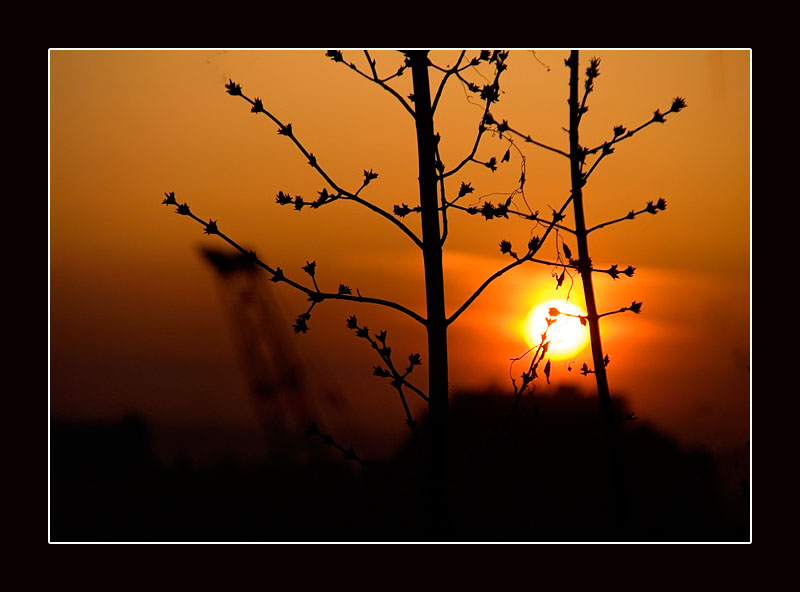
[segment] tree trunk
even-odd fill
[[[569,129],[572,196],[578,252],[578,266],[582,281],[585,299],[595,377],[598,391],[599,403],[608,446],[609,470],[617,526],[623,518],[625,505],[622,466],[617,431],[617,422],[613,412],[601,339],[598,314],[592,278],[592,265],[588,245],[588,236],[584,212],[582,189],[584,182],[582,170],[583,156],[579,140],[580,108],[578,87],[579,57],[578,50],[573,50],[570,55],[570,87],[569,104],[570,110]]]
[[[441,240],[437,188],[434,127],[431,101],[427,51],[410,51],[410,58],[412,71],[418,153],[421,218],[427,315],[428,364],[429,380],[429,466],[436,497],[440,496],[444,481],[446,462],[448,410],[449,406],[446,319],[445,314]]]
[[[579,269],[583,285],[595,375],[603,418],[609,433],[613,432],[614,422],[600,333],[598,315],[594,292],[582,193],[583,182],[582,165],[582,148],[579,142],[578,62],[578,51],[572,51],[570,57],[570,125],[569,130],[572,196],[579,261]]]

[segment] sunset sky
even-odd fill
[[[251,113],[248,103],[224,92],[230,78],[286,124],[340,184],[355,192],[369,168],[380,175],[360,195],[387,210],[400,203],[418,204],[414,121],[394,97],[319,51],[50,51],[50,412],[57,418],[113,419],[134,411],[158,423],[217,423],[251,429],[256,425],[218,284],[200,254],[201,247],[223,247],[222,242],[160,202],[170,190],[200,218],[216,220],[222,230],[298,281],[307,280],[300,267],[315,260],[319,286],[333,292],[341,282],[366,295],[395,300],[424,315],[425,309],[422,257],[413,244],[391,224],[356,204],[341,202],[302,212],[274,203],[279,190],[313,200],[326,184],[269,118]],[[641,300],[643,313],[613,315],[601,321],[611,390],[639,417],[687,444],[719,449],[749,442],[750,368],[750,112],[751,56],[749,51],[583,51],[580,63],[600,57],[600,72],[581,127],[582,142],[593,147],[611,138],[614,125],[635,128],[682,96],[689,107],[625,141],[598,167],[584,191],[589,226],[619,217],[663,196],[667,210],[610,226],[589,235],[594,266],[636,266],[633,278],[596,275],[595,285],[601,313]],[[308,307],[303,295],[270,282],[296,355],[321,389],[341,392],[342,404],[320,412],[320,423],[349,430],[353,441],[380,450],[382,436],[405,437],[403,411],[394,389],[371,373],[379,359],[345,324],[351,314],[375,331],[387,329],[389,343],[401,360],[414,351],[423,355],[416,382],[425,385],[425,337],[421,327],[398,313],[366,304],[325,302],[315,307],[307,334],[294,335],[290,323]],[[557,291],[551,268],[529,262],[494,282],[448,331],[451,393],[493,386],[510,394],[509,361],[527,351],[522,325],[532,306],[567,294],[569,280]],[[502,95],[492,114],[540,142],[567,150],[568,50],[514,50],[501,80]],[[450,314],[490,275],[511,261],[497,247],[505,239],[521,251],[535,229],[523,219],[491,220],[451,211],[444,257],[446,308]],[[464,202],[499,201],[515,189],[525,159],[525,200],[533,210],[559,209],[569,193],[569,161],[561,156],[516,139],[510,160],[494,172],[473,163],[450,180],[451,196],[464,181],[476,189]],[[448,85],[435,119],[444,164],[451,167],[470,152],[482,110],[455,79]],[[538,382],[536,394],[552,394],[564,382],[593,393],[594,382],[576,371],[592,358],[587,347],[570,361],[553,362],[553,386]],[[398,52],[376,51],[378,71],[389,75],[403,63]],[[500,159],[509,143],[487,136],[477,156]],[[432,51],[434,63],[452,66],[458,52]],[[466,74],[480,85],[493,71],[484,64]],[[396,81],[400,96],[410,93],[411,73]],[[362,51],[344,51],[345,57],[368,69]],[[557,248],[551,238],[539,255],[554,260]],[[584,304],[577,275],[569,300]],[[420,230],[414,214],[404,220],[416,231]],[[560,235],[577,251],[573,235]]]

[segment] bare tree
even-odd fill
[[[641,210],[630,210],[626,215],[591,226],[587,224],[584,207],[584,188],[600,163],[615,151],[615,146],[655,123],[665,123],[667,115],[681,111],[687,105],[683,97],[675,97],[667,111],[655,110],[651,118],[637,127],[629,129],[621,125],[613,126],[612,138],[591,149],[581,144],[580,124],[588,109],[587,100],[599,75],[600,60],[592,57],[586,69],[582,96],[580,91],[579,70],[579,51],[573,50],[564,62],[569,69],[569,149],[565,150],[543,146],[565,157],[569,162],[571,185],[569,196],[553,219],[552,227],[574,236],[577,244],[577,257],[573,257],[572,252],[565,240],[555,241],[559,249],[558,262],[536,261],[561,270],[552,274],[560,287],[567,273],[580,275],[586,307],[586,315],[577,315],[581,323],[589,328],[593,369],[584,363],[579,371],[584,375],[594,374],[602,417],[608,445],[611,475],[616,503],[617,518],[621,520],[625,505],[624,496],[625,487],[618,429],[620,421],[635,419],[635,415],[631,413],[623,417],[615,416],[610,393],[606,368],[611,360],[603,351],[600,324],[600,318],[628,311],[640,314],[642,302],[633,301],[630,305],[606,312],[599,312],[593,281],[593,273],[604,273],[616,280],[622,275],[632,278],[635,267],[629,265],[622,270],[616,263],[607,268],[595,268],[590,254],[588,237],[591,233],[611,225],[633,219],[642,214],[655,214],[666,209],[666,199],[649,200]],[[512,378],[516,404],[522,394],[537,376],[537,369],[545,359],[548,343],[546,331],[541,337],[541,343],[535,347],[528,368],[521,376],[521,384]],[[548,328],[561,316],[576,316],[551,307],[547,321]],[[571,202],[573,208],[574,228],[570,228],[560,221]],[[550,361],[546,362],[544,372],[549,382],[550,376]],[[532,142],[530,138],[509,127],[510,132]],[[509,244],[504,250],[516,258]]]
[[[427,401],[429,429],[427,445],[430,475],[439,484],[445,472],[448,410],[448,362],[447,329],[494,280],[523,263],[531,261],[555,223],[551,219],[542,238],[532,237],[525,254],[492,275],[450,315],[446,314],[442,254],[448,233],[448,212],[452,209],[482,215],[486,218],[507,217],[512,198],[497,206],[486,202],[480,209],[463,207],[458,201],[473,191],[471,184],[461,181],[454,192],[452,178],[468,165],[479,165],[494,170],[499,166],[496,156],[481,162],[477,155],[487,131],[508,138],[508,130],[492,118],[489,109],[500,97],[500,78],[507,65],[508,52],[484,50],[469,58],[466,51],[461,51],[454,65],[443,67],[430,62],[428,51],[406,51],[402,65],[390,75],[380,75],[376,60],[365,50],[366,70],[346,59],[340,51],[330,50],[326,55],[335,62],[342,63],[393,96],[412,119],[415,127],[418,162],[419,205],[396,204],[391,213],[362,196],[362,191],[379,176],[372,170],[365,170],[361,186],[351,191],[335,180],[295,134],[290,123],[285,123],[265,107],[261,98],[246,95],[239,84],[231,81],[225,86],[228,94],[245,99],[253,113],[264,115],[277,124],[279,133],[291,141],[326,184],[313,201],[279,192],[276,198],[277,203],[298,209],[323,207],[340,200],[356,202],[386,220],[409,238],[422,253],[425,280],[426,312],[424,316],[395,301],[364,295],[343,284],[334,291],[321,290],[316,281],[316,262],[309,262],[302,268],[311,281],[311,286],[291,278],[279,267],[273,266],[220,230],[216,220],[206,220],[195,215],[187,203],[178,203],[173,192],[166,194],[163,204],[177,206],[177,213],[191,218],[203,226],[205,233],[216,235],[240,252],[248,254],[268,275],[273,282],[282,283],[306,295],[310,303],[308,310],[298,316],[294,324],[295,332],[305,333],[314,307],[327,300],[342,300],[388,307],[402,313],[425,327],[427,336],[428,392],[411,383],[409,375],[422,361],[420,354],[411,354],[405,370],[398,369],[392,358],[385,331],[371,335],[367,327],[359,325],[355,315],[348,318],[347,325],[376,350],[384,364],[375,368],[375,373],[390,380],[400,395],[409,428],[416,434],[416,424],[406,400],[406,395],[418,396]],[[474,141],[457,164],[448,170],[441,160],[438,147],[442,137],[436,132],[435,115],[446,84],[458,80],[483,106]],[[465,72],[482,64],[490,64],[494,70],[493,79],[482,86],[466,79]],[[402,74],[411,70],[413,93],[404,98],[390,83]],[[421,237],[414,233],[402,220],[412,213],[421,217]],[[438,86],[433,90],[430,75],[432,70],[442,73]],[[314,425],[311,432],[319,433]]]
[[[448,327],[498,278],[525,263],[534,262],[560,268],[559,286],[565,273],[577,271],[582,278],[588,313],[580,321],[589,325],[594,369],[583,368],[585,374],[594,373],[605,420],[610,435],[614,426],[605,367],[608,362],[601,345],[599,319],[609,313],[598,314],[592,281],[592,272],[633,276],[633,267],[620,271],[616,265],[606,269],[593,269],[586,237],[597,229],[645,213],[656,213],[666,206],[664,199],[649,203],[644,210],[588,228],[583,214],[583,187],[599,163],[614,151],[613,146],[655,122],[663,122],[666,114],[679,111],[686,103],[678,97],[666,113],[655,112],[652,120],[630,131],[615,126],[612,139],[591,150],[580,145],[579,128],[600,62],[593,59],[587,71],[583,97],[578,99],[578,52],[572,52],[566,63],[570,70],[569,117],[569,149],[551,147],[511,127],[507,120],[498,121],[489,109],[500,100],[500,79],[507,66],[508,52],[483,50],[470,57],[462,50],[452,66],[441,66],[431,62],[428,51],[405,51],[402,66],[388,74],[379,72],[377,61],[368,51],[363,51],[366,67],[362,67],[334,49],[325,54],[390,94],[411,117],[415,127],[419,190],[419,204],[396,204],[390,212],[361,194],[379,175],[371,169],[364,170],[361,185],[353,191],[337,181],[293,132],[291,123],[283,123],[258,97],[252,98],[232,79],[226,86],[227,93],[248,102],[253,113],[267,117],[278,126],[278,133],[291,141],[326,185],[313,201],[279,191],[275,202],[298,209],[320,208],[338,201],[352,201],[366,208],[403,233],[422,254],[427,312],[423,315],[394,300],[364,295],[341,283],[336,290],[322,290],[316,280],[316,262],[308,262],[302,269],[311,283],[294,279],[282,270],[221,231],[216,221],[195,216],[187,203],[179,203],[171,191],[162,202],[202,225],[206,234],[216,235],[249,258],[266,272],[271,281],[287,285],[306,296],[311,305],[294,322],[294,331],[305,334],[314,307],[330,299],[391,308],[425,327],[427,338],[428,391],[412,383],[409,375],[424,361],[418,352],[408,356],[408,365],[395,363],[385,330],[373,333],[350,315],[346,325],[375,350],[381,361],[374,374],[389,380],[400,396],[409,430],[417,437],[417,424],[408,405],[407,396],[421,397],[428,405],[427,460],[434,502],[441,503],[447,464],[446,448],[448,428]],[[517,188],[498,204],[487,201],[466,207],[461,200],[474,191],[471,183],[456,178],[469,164],[493,169],[510,158],[508,149],[499,161],[495,156],[482,161],[478,156],[487,133],[509,143],[509,151],[516,138],[565,157],[570,165],[572,188],[561,208],[547,216],[515,207],[514,198],[524,192],[525,172],[523,167]],[[500,251],[514,260],[491,275],[448,316],[445,302],[442,254],[448,235],[449,212],[458,211],[491,219],[519,216],[534,223],[530,238],[522,255],[516,252],[508,240],[499,241]],[[482,106],[472,147],[465,147],[463,158],[449,169],[441,160],[435,116],[446,84],[457,80]],[[553,231],[573,233],[577,241],[579,255],[575,259],[562,239],[560,248],[565,257],[554,262],[535,257]],[[548,343],[546,331],[520,381],[514,384],[515,403],[537,376],[536,369],[546,358]],[[469,71],[482,64],[493,67],[493,76],[480,85],[468,79]],[[413,93],[404,97],[392,84],[410,69]],[[343,451],[350,458],[361,460],[352,449],[341,446],[313,424],[310,431]],[[416,234],[403,220],[410,215],[420,215],[421,235]],[[575,229],[567,228],[563,222],[569,203],[573,203]],[[642,304],[636,302],[615,312],[629,310],[638,313]],[[551,310],[548,327],[562,312]],[[440,74],[438,85],[432,85],[431,72]],[[549,382],[550,363],[543,369]],[[589,156],[597,157],[586,171]],[[538,228],[542,236],[532,234]]]

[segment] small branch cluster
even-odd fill
[[[592,369],[584,362],[579,371],[583,376],[595,373],[595,370]],[[603,359],[603,367],[607,367],[610,362],[610,357],[606,354]]]
[[[628,311],[640,314],[642,303],[634,301],[628,306],[603,314],[597,314],[594,303],[594,297],[590,274],[596,272],[605,273],[615,280],[622,275],[633,277],[636,268],[630,265],[621,270],[616,263],[605,269],[593,268],[585,237],[593,231],[626,220],[630,220],[644,213],[655,214],[666,209],[666,199],[660,198],[656,201],[648,201],[646,206],[640,210],[630,210],[627,215],[586,229],[583,210],[582,188],[603,159],[614,153],[615,145],[633,136],[653,123],[664,123],[668,114],[679,112],[686,107],[686,101],[681,97],[676,97],[667,111],[656,110],[651,118],[636,128],[628,129],[621,125],[614,126],[610,139],[593,148],[582,147],[579,143],[578,127],[583,116],[588,112],[587,98],[594,91],[596,79],[600,76],[600,60],[596,58],[591,59],[585,73],[582,98],[580,97],[577,85],[578,52],[574,51],[565,62],[571,71],[569,106],[570,110],[570,151],[566,152],[552,147],[544,147],[569,159],[572,172],[572,192],[582,197],[579,203],[576,197],[576,228],[572,230],[562,226],[557,229],[572,232],[578,240],[581,256],[573,258],[570,248],[562,239],[556,263],[542,262],[554,265],[555,271],[551,272],[557,283],[556,288],[561,286],[569,269],[577,269],[584,279],[584,289],[589,291],[587,302],[591,298],[590,313],[592,317],[562,313],[556,308],[550,308],[549,315],[553,318],[563,315],[578,318],[583,326],[591,324],[593,332],[598,331],[597,322],[601,317]],[[602,359],[602,370],[598,376],[598,389],[608,395],[604,369],[609,363],[608,355],[603,358],[599,345],[593,338],[593,355],[597,366]],[[508,240],[500,243],[501,252],[517,258]],[[524,137],[521,133],[515,130],[504,121],[502,130]],[[583,375],[597,372],[584,363],[581,369]],[[595,156],[594,160],[586,171],[589,156]],[[554,215],[553,224],[561,222]]]
[[[500,76],[507,68],[506,62],[508,55],[507,51],[492,51],[484,50],[464,67],[460,67],[466,52],[462,52],[455,66],[449,69],[444,69],[434,65],[433,67],[445,73],[437,92],[433,107],[435,109],[449,76],[455,75],[470,93],[477,96],[479,100],[483,105],[483,110],[472,149],[467,156],[449,171],[445,171],[444,163],[439,159],[437,163],[437,169],[441,178],[444,179],[458,172],[466,165],[471,162],[484,166],[494,172],[498,166],[498,158],[493,156],[484,161],[477,159],[476,155],[483,136],[495,122],[490,113],[491,105],[500,101]],[[481,86],[464,78],[462,73],[466,68],[476,66],[482,62],[494,65],[495,69],[494,79],[486,84]],[[507,150],[499,162],[507,162],[511,156]]]
[[[515,377],[511,374],[511,380],[514,391],[514,403],[512,409],[516,407],[521,396],[525,391],[534,381],[538,376],[537,370],[547,353],[550,342],[547,335],[550,327],[557,319],[549,317],[545,318],[547,326],[545,330],[541,335],[540,343],[536,347],[530,349],[518,358],[514,358],[511,362],[510,373],[513,372],[513,367],[514,363],[524,358],[532,351],[534,352],[527,370],[520,375],[521,382],[518,387]],[[551,363],[548,358],[543,370],[548,384],[550,383]]]
[[[506,254],[512,257],[516,261],[521,262],[523,258],[533,260],[532,255],[536,253],[541,245],[541,241],[539,237],[535,235],[528,241],[527,248],[528,250],[525,256],[521,259],[513,249],[511,242],[506,240],[501,240],[499,247],[502,254]]]
[[[478,98],[484,109],[479,123],[477,136],[470,152],[458,165],[448,171],[439,156],[438,147],[440,136],[436,134],[436,166],[441,195],[442,234],[441,241],[443,245],[447,235],[447,210],[451,207],[476,215],[482,215],[485,219],[508,218],[509,214],[518,215],[545,224],[552,224],[551,220],[539,220],[538,212],[527,214],[514,210],[511,205],[514,195],[523,191],[525,181],[524,160],[518,188],[513,191],[506,200],[496,205],[486,200],[478,207],[463,207],[455,203],[474,190],[470,183],[462,182],[456,197],[450,201],[446,195],[444,180],[457,172],[470,162],[482,165],[493,171],[497,169],[498,164],[510,161],[510,148],[499,158],[494,156],[486,160],[479,160],[476,155],[482,138],[488,130],[497,133],[500,137],[509,136],[510,128],[506,121],[497,122],[490,113],[491,106],[501,100],[500,76],[507,68],[508,51],[484,50],[469,60],[466,56],[467,51],[462,51],[453,67],[441,67],[429,61],[429,66],[443,73],[431,107],[435,111],[447,82],[452,77],[458,79],[472,95]],[[396,91],[387,86],[387,81],[402,75],[410,64],[408,54],[403,66],[390,76],[382,77],[378,74],[376,61],[368,53],[364,52],[370,71],[361,70],[354,62],[348,61],[340,50],[330,50],[325,55],[335,62],[343,63],[362,76],[390,91],[408,107]],[[331,196],[320,192],[320,199],[313,202],[304,202],[300,196],[291,197],[286,194],[279,194],[277,202],[284,205],[291,204],[298,210],[307,205],[314,207],[348,196],[340,192]],[[495,70],[493,79],[486,79],[486,84],[480,85],[465,79],[465,72],[483,63],[493,65]],[[422,207],[402,203],[393,205],[392,212],[397,224],[403,224],[399,221],[412,213],[419,213]],[[369,180],[365,170],[365,181]]]
[[[646,213],[654,215],[661,211],[666,210],[667,204],[666,200],[663,198],[658,198],[657,202],[649,201],[645,207],[638,211],[630,210],[625,216],[601,223],[588,229],[587,234],[604,227],[624,221],[633,219],[642,214]]]
[[[594,155],[599,154],[589,170],[583,176],[584,184],[603,159],[608,156],[614,153],[614,145],[630,138],[650,125],[654,123],[665,123],[666,119],[666,115],[679,112],[687,106],[685,99],[681,97],[675,97],[672,102],[671,106],[663,113],[658,109],[655,110],[651,119],[635,128],[629,130],[625,126],[619,125],[614,126],[612,132],[612,138],[590,149],[585,147],[583,156],[584,162],[589,155]],[[584,95],[584,104],[586,99]],[[587,84],[589,83],[587,76]]]
[[[641,312],[642,302],[633,301],[630,306],[623,307],[617,310],[612,311],[604,313],[598,315],[598,318],[604,317],[629,311],[633,312],[635,314],[640,314]]]
[[[408,355],[408,365],[402,373],[396,368],[392,360],[392,349],[386,344],[387,332],[384,330],[372,336],[367,326],[359,326],[357,316],[350,316],[347,320],[347,327],[355,332],[356,336],[369,342],[370,346],[377,352],[384,365],[375,365],[372,373],[376,376],[389,379],[391,384],[398,392],[406,415],[406,422],[409,428],[416,436],[416,422],[413,418],[405,396],[404,387],[415,393],[425,401],[429,400],[427,395],[408,380],[408,376],[412,373],[415,367],[422,365],[420,353],[415,353]]]
[[[628,266],[623,270],[619,270],[617,265],[615,264],[609,268],[604,270],[600,270],[596,269],[592,271],[606,273],[615,280],[619,278],[620,274],[624,275],[631,278],[634,274],[636,268],[632,266]]]
[[[308,427],[306,433],[311,436],[320,438],[325,444],[334,448],[340,451],[344,454],[344,458],[354,461],[366,468],[368,464],[356,454],[352,446],[346,448],[335,441],[331,434],[323,434],[320,430],[316,422],[311,422]]]
[[[306,158],[310,166],[318,173],[331,189],[323,188],[319,193],[319,197],[312,201],[307,201],[301,196],[291,196],[283,191],[279,192],[275,201],[282,206],[292,204],[296,210],[301,211],[305,205],[315,209],[341,199],[349,200],[358,203],[392,223],[411,239],[418,247],[422,246],[421,240],[399,219],[376,205],[362,198],[359,194],[373,180],[379,176],[372,169],[364,170],[364,178],[361,185],[355,192],[347,191],[332,178],[321,165],[318,160],[300,141],[296,136],[290,123],[285,124],[264,107],[263,103],[259,98],[251,99],[244,93],[241,86],[231,80],[226,86],[228,94],[240,97],[252,105],[251,112],[265,115],[278,125],[278,134],[289,138]]]
[[[612,311],[600,314],[598,314],[598,318],[600,318],[629,311],[633,312],[636,314],[640,314],[642,305],[642,302],[633,301],[631,305]],[[576,318],[585,326],[588,321],[588,317],[583,315],[578,315],[559,311],[559,308],[551,307],[547,313],[552,317],[562,316]]]
[[[381,77],[377,71],[377,63],[375,59],[371,57],[368,51],[363,51],[370,69],[369,73],[363,71],[354,63],[346,60],[340,50],[328,50],[325,55],[335,62],[341,63],[346,65],[352,70],[368,80],[376,84],[394,96],[411,115],[414,116],[414,110],[404,98],[393,88],[386,83],[393,79],[402,76],[410,64],[408,56],[402,65],[393,73],[387,76]],[[413,97],[409,97],[410,100],[413,104]]]
[[[220,231],[217,221],[211,220],[207,222],[192,213],[188,204],[179,204],[173,191],[165,194],[162,204],[170,206],[176,206],[176,213],[189,217],[203,226],[205,234],[213,234],[218,236],[239,252],[251,258],[255,265],[265,270],[270,276],[271,281],[277,283],[283,283],[306,295],[311,304],[308,310],[297,317],[293,327],[295,333],[306,333],[308,329],[308,321],[315,305],[326,300],[344,300],[356,302],[376,304],[402,312],[411,318],[424,325],[426,321],[421,315],[396,302],[382,299],[362,296],[357,290],[354,296],[351,288],[344,284],[340,284],[336,292],[324,292],[320,290],[316,280],[316,261],[308,262],[301,269],[311,278],[312,287],[305,286],[287,277],[281,267],[273,268],[260,259],[254,251],[246,249],[224,233]]]

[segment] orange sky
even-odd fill
[[[361,195],[387,210],[400,202],[417,203],[414,123],[394,98],[318,51],[56,51],[50,52],[50,411],[57,417],[113,418],[130,409],[162,421],[218,421],[239,425],[253,424],[245,382],[238,369],[232,338],[213,276],[198,256],[200,245],[220,245],[196,224],[159,204],[165,191],[172,191],[200,217],[218,220],[220,228],[299,280],[306,261],[317,261],[317,280],[333,291],[341,281],[371,296],[392,298],[424,314],[422,262],[413,245],[389,223],[351,203],[298,212],[274,203],[279,190],[312,198],[326,185],[267,117],[252,115],[246,102],[224,93],[229,77],[287,124],[338,182],[354,191],[369,168],[381,175]],[[611,137],[613,125],[638,126],[677,96],[686,97],[688,108],[622,143],[599,167],[584,191],[590,226],[664,196],[667,211],[606,228],[589,236],[595,266],[636,266],[634,278],[596,277],[600,311],[644,301],[642,315],[615,315],[602,322],[612,392],[625,396],[636,415],[690,442],[709,446],[742,445],[749,439],[750,269],[750,53],[746,51],[586,51],[581,58],[600,57],[600,73],[581,129],[584,142],[593,146]],[[315,308],[308,335],[291,336],[306,365],[318,370],[324,382],[350,394],[343,420],[367,431],[376,423],[404,430],[402,410],[393,390],[370,374],[378,360],[344,325],[350,313],[375,330],[386,328],[394,351],[425,353],[422,329],[396,313],[369,306],[327,302]],[[519,327],[530,308],[542,299],[558,296],[548,268],[527,264],[493,284],[449,331],[452,388],[508,387],[508,361],[526,349]],[[501,83],[504,93],[492,113],[543,143],[567,148],[567,51],[512,51]],[[520,220],[485,220],[452,212],[445,261],[447,310],[453,312],[486,277],[510,261],[497,248],[503,238],[522,248],[531,234],[530,224]],[[526,199],[533,209],[558,208],[568,194],[569,161],[558,155],[518,142],[526,158]],[[445,165],[456,164],[470,149],[480,113],[457,83],[449,86],[436,120]],[[453,178],[452,192],[462,180],[473,184],[475,198],[512,191],[522,168],[519,153],[494,174],[475,164]],[[288,324],[307,304],[287,287],[274,291]],[[592,389],[592,382],[556,364],[553,380]],[[392,73],[402,62],[395,52],[376,52],[379,70]],[[489,139],[479,155],[500,157],[508,145]],[[453,52],[432,52],[434,62],[452,64]],[[410,92],[410,75],[400,79],[401,95]],[[491,72],[485,65],[471,77],[479,82]],[[541,254],[552,259],[556,249],[550,242]],[[570,297],[582,304],[578,281]],[[362,63],[360,52],[344,52]],[[587,351],[576,362],[591,361]]]

